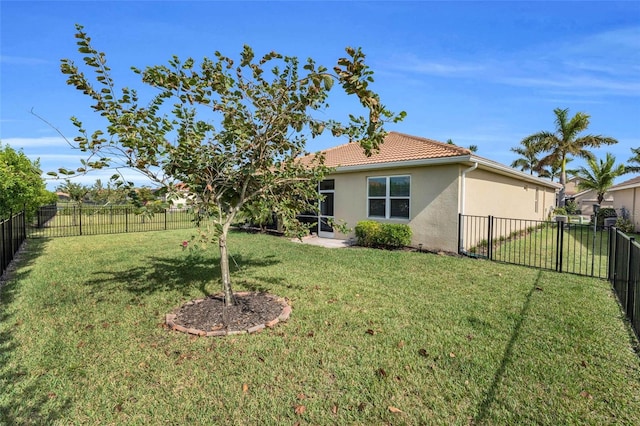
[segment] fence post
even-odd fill
[[[6,266],[5,262],[8,257],[6,254],[7,252],[7,248],[5,234],[5,225],[8,221],[0,221],[0,237],[2,238],[1,243],[2,251],[1,253],[2,257],[0,260],[0,274],[1,276],[4,271]]]
[[[164,230],[167,230],[167,210],[165,207],[164,212]]]
[[[562,272],[563,256],[563,248],[564,226],[564,222],[556,222],[558,228],[556,242],[557,242],[556,261],[556,272]]]
[[[612,284],[614,279],[615,273],[615,251],[617,234],[616,229],[613,225],[609,229],[609,239],[608,243],[609,247],[608,258],[608,281]]]
[[[627,278],[627,304],[626,309],[627,315],[632,323],[633,324],[635,318],[634,311],[635,299],[634,301],[635,292],[635,288],[632,284],[632,279],[633,273],[632,266],[634,258],[633,257],[633,244],[636,238],[629,238],[628,246],[629,246]]]
[[[462,254],[463,249],[462,244],[463,244],[462,239],[462,231],[463,225],[462,223],[463,217],[461,213],[459,213],[458,216],[458,254]]]
[[[129,208],[127,207],[125,207],[125,233],[128,232],[128,212]]]
[[[82,206],[80,205],[78,206],[79,214],[79,232],[82,237]]]
[[[488,231],[487,242],[488,242],[487,249],[487,256],[489,260],[493,260],[493,232],[494,218],[491,214],[488,217]]]

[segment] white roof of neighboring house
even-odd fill
[[[609,190],[610,191],[615,191],[640,187],[640,176],[636,177],[628,180],[616,185],[612,186]]]
[[[358,143],[348,143],[322,151],[325,156],[325,166],[336,168],[336,172],[345,172],[434,165],[451,164],[456,163],[471,166],[477,163],[478,168],[513,177],[521,180],[556,189],[560,189],[562,185],[517,170],[497,162],[476,155],[467,149],[429,139],[396,132],[389,132],[386,137],[378,152],[367,157]],[[301,162],[309,162],[316,154],[310,154],[301,158]]]

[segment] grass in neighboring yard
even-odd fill
[[[640,424],[640,362],[617,304],[606,281],[475,260],[426,254],[355,249],[326,249],[263,235],[233,234],[230,239],[235,290],[264,290],[288,298],[294,310],[290,320],[262,333],[217,339],[192,337],[162,328],[164,315],[188,300],[218,291],[216,253],[208,253],[209,259],[181,251],[179,243],[190,235],[188,230],[167,232],[30,241],[12,281],[0,290],[0,424],[314,424]]]
[[[585,225],[573,225],[568,229],[564,231],[562,237],[562,271],[584,275],[592,275],[603,278],[607,278],[609,230],[599,230],[594,232],[592,227]],[[533,226],[528,232],[524,232],[516,237],[501,242],[494,247],[493,255],[495,260],[549,269],[555,269],[557,261],[558,229],[555,224],[534,228]]]

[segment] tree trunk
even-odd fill
[[[565,200],[566,194],[565,196],[566,176],[566,159],[562,158],[561,166],[560,183],[563,186],[560,190],[559,195],[558,206],[560,207],[564,207],[565,205]]]
[[[229,262],[227,247],[227,239],[228,229],[229,228],[225,227],[222,232],[219,238],[220,260],[221,277],[223,289],[225,306],[232,306],[234,303],[230,277]]]

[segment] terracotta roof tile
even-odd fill
[[[396,132],[389,132],[380,148],[379,152],[373,154],[369,157],[365,156],[364,151],[358,143],[350,143],[327,149],[323,151],[325,155],[325,163],[328,167],[351,166],[430,159],[469,155],[472,153],[467,149],[425,138],[418,137]],[[311,160],[315,154],[310,154],[300,159],[305,163]]]

